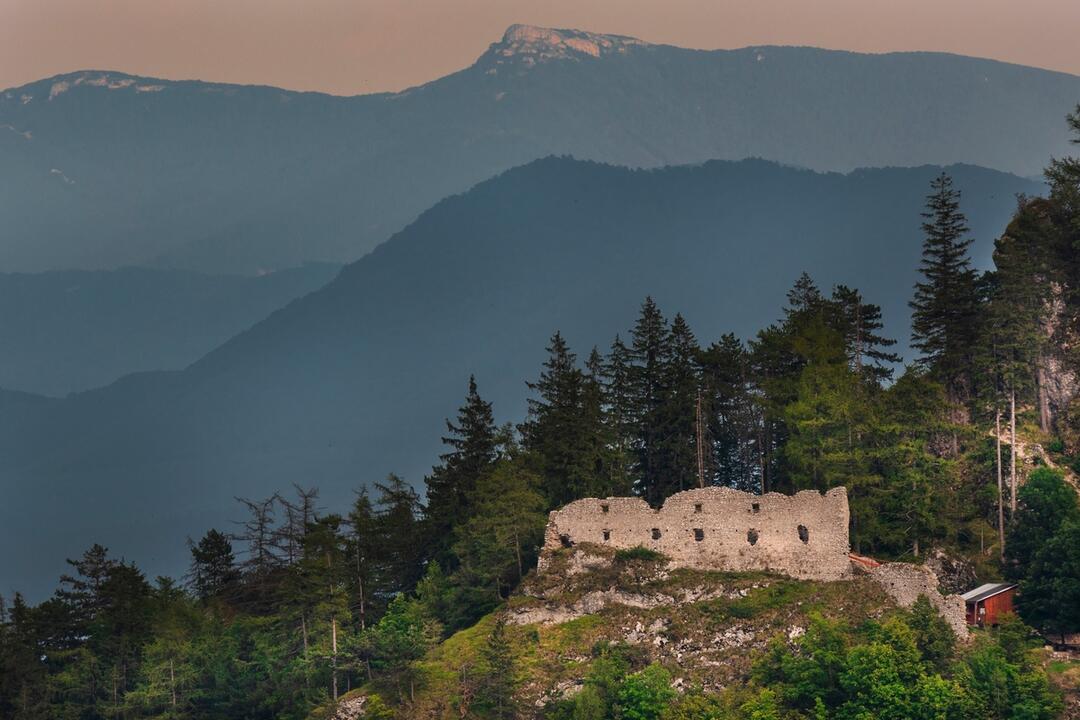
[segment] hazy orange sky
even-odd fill
[[[107,69],[175,79],[187,78],[271,85],[346,94],[398,89],[426,81],[468,65],[512,22],[631,35],[645,40],[698,48],[730,48],[764,44],[795,44],[874,52],[897,50],[939,50],[992,58],[1080,74],[1080,0],[302,0],[0,0],[0,87],[9,87],[74,69]]]

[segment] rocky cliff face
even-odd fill
[[[586,58],[598,58],[615,54],[624,54],[633,49],[649,46],[636,38],[568,29],[556,29],[518,24],[509,27],[500,41],[491,45],[479,63],[493,69],[503,66],[531,67],[539,63],[558,60],[580,60]]]

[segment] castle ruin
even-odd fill
[[[621,550],[641,546],[663,553],[674,567],[714,570],[774,572],[801,579],[836,580],[851,576],[849,553],[849,512],[846,490],[840,487],[823,494],[816,491],[802,491],[792,496],[770,493],[760,496],[723,487],[710,487],[681,492],[669,497],[663,506],[655,510],[640,498],[620,497],[580,499],[550,513],[545,537],[544,552],[588,542]]]
[[[926,595],[945,618],[959,638],[967,637],[963,601],[956,595],[943,596],[938,589],[938,579],[928,567],[903,563],[880,563],[850,555],[847,489],[839,486],[823,494],[809,489],[791,496],[774,493],[756,495],[723,487],[711,487],[675,493],[657,510],[638,497],[582,498],[550,513],[538,570],[543,573],[546,555],[580,544],[606,546],[617,550],[644,547],[664,554],[669,566],[704,570],[773,572],[799,579],[829,581],[850,579],[856,571],[868,573],[900,607],[909,607],[919,595]]]

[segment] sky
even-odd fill
[[[639,0],[0,0],[0,88],[12,87],[60,73],[83,69],[106,69],[156,77],[274,85],[291,89],[350,94],[403,89],[467,66],[513,22],[630,35],[653,42],[708,49],[771,44],[804,45],[869,52],[932,50],[979,56],[1080,74],[1080,0]]]

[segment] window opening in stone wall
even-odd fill
[[[659,540],[661,537],[661,531],[657,528],[653,528],[651,531],[651,536],[653,540]]]
[[[694,530],[694,537],[695,541],[700,542],[704,540],[704,530],[699,528]]]
[[[747,533],[747,540],[750,545],[755,545],[759,537],[759,532],[755,529],[750,529]]]
[[[756,502],[755,502],[753,503],[752,504],[752,513],[756,514],[760,512],[760,504]]]
[[[702,504],[699,503],[694,505],[694,512],[697,513],[701,513],[703,508]]]
[[[569,535],[563,534],[559,536],[560,542],[564,548],[571,548],[574,544]]]
[[[608,541],[610,540],[611,532],[610,530],[603,530],[602,535],[603,535],[603,539],[604,541]]]
[[[809,536],[808,529],[803,525],[798,525],[798,535],[800,540],[804,543],[808,543]]]
[[[607,504],[602,504],[601,506],[601,510],[604,514],[609,512],[609,505]]]

